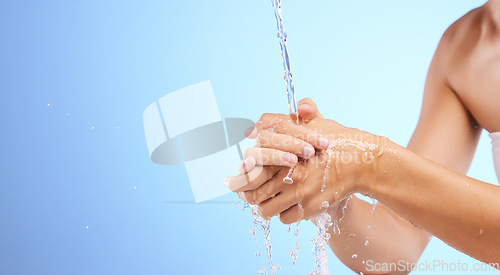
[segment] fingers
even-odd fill
[[[270,165],[277,166],[281,166],[294,167],[298,161],[298,157],[294,154],[274,149],[268,148],[251,147],[245,151],[244,156],[246,158],[253,157],[255,160],[257,165],[266,166]]]
[[[256,165],[257,164],[255,158],[252,156],[248,156],[250,157],[245,158],[245,160],[240,163],[238,167],[238,169],[237,176],[242,175],[251,171]]]
[[[279,214],[288,209],[296,203],[295,189],[294,186],[290,186],[272,198],[259,203],[258,206],[258,213],[264,218],[268,219]]]
[[[284,224],[291,224],[297,222],[301,220],[301,214],[303,217],[302,211],[296,203],[295,205],[280,213],[280,218],[279,216],[280,221]]]
[[[257,139],[257,146],[264,148],[270,148],[281,151],[291,153],[300,157],[307,159],[312,158],[315,154],[315,150],[313,146],[304,141],[297,138],[291,136],[264,131],[265,132],[260,133]]]
[[[248,202],[251,204],[257,205],[269,199],[273,198],[284,189],[285,184],[283,181],[287,174],[289,169],[283,168],[278,173],[265,183],[263,184],[255,190],[247,191],[242,192],[243,200]]]
[[[233,192],[241,192],[249,190],[255,190],[274,176],[279,170],[279,168],[274,166],[265,166],[267,167],[260,166],[256,166],[254,169],[247,173],[239,176],[228,177],[224,180],[224,184]]]
[[[295,124],[290,121],[284,121],[277,124],[274,129],[275,133],[283,134],[291,136],[302,140],[308,143],[317,149],[322,150],[328,148],[329,144],[329,140],[327,138],[313,130],[304,126]]]
[[[274,126],[281,121],[290,120],[290,115],[265,113],[260,118],[255,125],[251,127],[245,131],[245,136],[250,139],[253,139],[257,137],[258,133],[262,131],[263,130],[268,129]]]
[[[298,110],[299,116],[303,119],[307,120],[311,120],[317,117],[322,118],[324,118],[323,117],[318,110],[318,109],[315,103],[309,98],[301,99],[298,103]]]

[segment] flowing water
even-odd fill
[[[315,259],[315,265],[314,270],[309,274],[324,275],[329,275],[330,273],[328,269],[327,244],[330,237],[326,230],[332,225],[331,217],[326,211],[315,218],[317,224],[318,230],[318,236],[313,240],[313,247],[312,251]]]
[[[272,253],[272,247],[270,239],[271,229],[271,219],[267,220],[258,215],[256,206],[252,206],[253,222],[255,226],[262,230],[264,237],[264,245],[266,249],[270,270],[272,275],[274,275],[277,269],[280,269],[280,266],[273,264]],[[258,270],[258,274],[267,274],[267,270],[263,268]]]
[[[281,4],[281,0],[271,0],[273,6],[278,30],[277,35],[280,45],[285,75],[284,76],[286,83],[287,96],[290,114],[294,120],[298,123],[299,119],[298,118],[297,107],[295,93],[295,86],[294,86],[289,55],[287,44],[287,34],[283,24]]]

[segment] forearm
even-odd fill
[[[434,235],[455,248],[485,262],[498,262],[500,258],[500,213],[500,187],[476,180],[432,162],[408,150],[391,142],[379,161],[379,176],[377,181],[369,183],[364,187],[364,192],[374,194],[375,198],[412,223]]]
[[[335,220],[341,219],[339,226],[340,230],[340,235],[333,226],[328,229],[331,236],[329,243],[331,248],[336,255],[343,263],[356,272],[362,272],[365,274],[370,274],[366,261],[370,260],[374,263],[395,263],[402,261],[409,263],[413,263],[417,261],[425,247],[428,241],[429,234],[414,226],[389,209],[383,204],[379,203],[372,216],[372,205],[353,196],[352,200],[348,203],[342,218],[342,211],[333,209],[329,212]]]

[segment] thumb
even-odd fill
[[[306,120],[311,120],[315,118],[323,118],[323,117],[317,108],[316,104],[309,98],[301,99],[298,103],[298,109],[299,117]]]

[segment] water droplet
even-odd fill
[[[134,190],[138,189],[137,188],[137,186],[134,186]]]
[[[322,208],[328,208],[330,206],[328,201],[324,201],[322,204]]]
[[[287,232],[289,233],[291,230],[291,224],[289,224],[288,227]]]
[[[256,230],[255,229],[251,229],[250,228],[249,233],[251,236],[255,236],[256,232]]]
[[[479,233],[479,235],[483,235],[484,233],[484,229],[482,228],[480,228]]]
[[[366,240],[364,244],[366,245],[364,246],[368,246],[369,242],[369,240]]]
[[[257,256],[257,257],[261,255],[260,252],[256,251],[258,252],[255,252],[255,256]]]
[[[89,226],[87,224],[86,229],[89,229]]]
[[[357,254],[353,254],[352,257],[354,259],[356,259],[358,257]]]
[[[232,205],[236,207],[237,207],[241,201],[237,201],[239,202],[236,202]]]
[[[351,238],[355,237],[357,235],[354,233],[349,233],[348,237]]]
[[[368,229],[372,229],[372,226],[368,225],[370,226],[367,226]]]
[[[293,184],[292,173],[293,175],[294,168],[290,168],[290,169],[287,175],[283,180],[284,183],[289,184]]]
[[[299,213],[299,217],[301,220],[304,216],[304,211],[303,207],[301,203],[298,203]]]
[[[48,102],[47,107],[50,107],[51,104],[49,103]]]
[[[94,130],[95,128],[95,126],[92,126],[91,129]]]
[[[119,126],[117,126],[116,129],[119,129]]]
[[[67,113],[67,116],[70,116],[70,113]]]
[[[375,209],[377,204],[377,200],[376,199],[372,199],[372,206],[371,215],[374,215]]]
[[[263,268],[260,269],[256,272],[259,274],[267,274],[267,270]]]

